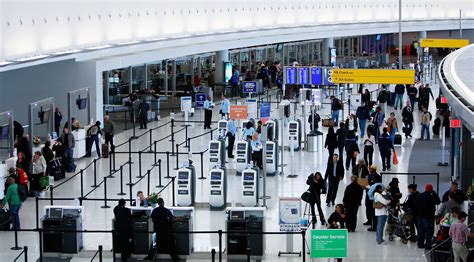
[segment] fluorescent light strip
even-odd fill
[[[1,61],[0,64],[0,66],[5,66],[13,63],[14,62],[5,61]]]
[[[111,45],[100,45],[102,46],[98,46],[87,48],[85,49],[89,50],[96,50],[108,48],[113,46]]]
[[[120,45],[118,46],[124,45],[128,45],[140,43],[142,41],[130,41],[128,42],[124,42],[114,44],[116,45]]]
[[[56,55],[62,55],[75,53],[83,51],[79,49],[74,49],[72,50],[59,51],[51,54]]]
[[[36,56],[28,57],[17,59],[14,61],[20,62],[24,62],[34,60],[42,59],[51,56],[49,55],[38,55]]]

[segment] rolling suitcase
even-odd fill
[[[8,211],[2,208],[0,210],[0,230],[9,230],[10,228],[10,216]]]
[[[104,158],[108,158],[109,156],[109,148],[108,144],[102,144],[102,157]]]
[[[51,171],[50,176],[53,176],[55,181],[65,178],[65,173],[62,167],[61,159],[60,158],[56,158],[51,161]]]
[[[396,132],[394,139],[394,145],[401,145],[402,143],[402,138],[401,134],[397,133]]]

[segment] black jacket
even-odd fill
[[[412,87],[407,88],[407,92],[408,96],[415,97],[417,97],[415,96],[419,93],[418,92],[417,88],[416,88],[412,86]]]
[[[413,111],[413,107],[407,108],[409,107],[405,106],[402,111],[402,120],[403,122],[412,123],[414,122]]]
[[[405,212],[410,211],[411,211],[414,216],[418,215],[416,211],[415,198],[421,193],[417,191],[408,196],[407,200],[403,203],[403,207],[405,211]]]
[[[360,206],[362,201],[363,193],[364,192],[362,187],[356,182],[353,182],[347,186],[344,192],[343,203],[346,208],[355,207]]]
[[[308,190],[315,196],[319,198],[321,194],[321,191],[324,186],[325,181],[321,178],[317,183],[313,180],[313,176],[309,176],[307,179],[306,183],[309,187]]]
[[[342,161],[337,161],[336,172],[336,176],[334,177],[333,173],[334,167],[334,163],[331,159],[331,161],[329,161],[327,165],[327,169],[325,175],[325,180],[329,180],[335,181],[333,180],[340,181],[338,180],[344,177],[344,171],[345,173],[344,167]]]
[[[418,217],[428,219],[434,219],[435,217],[436,205],[440,204],[440,200],[437,194],[433,191],[429,192],[426,191],[416,196],[415,201],[415,207],[417,214]]]
[[[389,135],[385,133],[384,133],[379,137],[378,141],[378,144],[380,153],[390,154],[391,150],[395,149],[394,148]]]
[[[347,129],[343,128],[340,128],[336,131],[337,141],[338,146],[344,146],[347,135]]]
[[[131,211],[130,209],[123,206],[116,206],[113,211],[114,211],[115,219],[115,229],[121,233],[122,232],[127,232],[127,233],[131,231],[131,223],[130,225],[131,219]]]
[[[462,190],[458,189],[458,190],[454,192],[454,199],[460,206],[466,199],[467,201],[467,196],[465,194]],[[444,193],[442,198],[442,202],[447,202],[448,200],[448,195],[450,191],[449,189],[448,191]]]
[[[360,120],[366,120],[370,119],[370,112],[367,106],[359,106],[356,111],[356,117]]]
[[[355,152],[360,152],[358,147],[357,142],[355,138],[351,139],[346,139],[345,144],[345,149],[348,156],[352,156],[354,153]]]
[[[371,186],[376,183],[381,183],[382,181],[382,177],[377,173],[373,173],[375,174],[369,174],[368,177],[368,181],[370,186]]]
[[[154,225],[154,232],[162,234],[167,235],[172,233],[172,226],[173,220],[174,218],[172,214],[167,208],[163,207],[158,207],[152,210],[151,217],[152,218]]]
[[[404,94],[405,90],[405,86],[400,84],[397,84],[395,87],[395,93],[398,94]]]
[[[329,132],[326,136],[325,144],[325,148],[329,148],[329,149],[338,147],[337,146],[337,135],[335,134],[329,134]]]
[[[330,216],[328,220],[328,224],[329,228],[336,228],[333,226],[333,222],[339,222],[340,226],[340,228],[345,228],[345,218],[341,217],[337,212],[333,212]]]
[[[352,175],[358,176],[361,177],[361,178],[365,178],[368,177],[368,170],[367,166],[363,166],[359,176],[359,168],[360,165],[358,164],[354,166],[352,170]]]

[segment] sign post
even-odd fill
[[[249,94],[249,98],[253,97],[252,96],[252,93],[256,93],[257,91],[257,82],[253,81],[243,81],[242,83],[243,89],[243,93],[245,93]]]
[[[189,112],[191,111],[192,107],[192,97],[190,96],[184,96],[182,97],[181,98],[181,111],[184,112],[185,120],[185,126],[188,126],[189,116]]]
[[[195,93],[196,108],[201,110],[201,123],[205,122],[204,121],[204,102],[205,102],[207,97],[205,93],[197,93],[196,95]],[[202,124],[199,125],[202,126]]]
[[[312,229],[311,232],[311,241],[310,254],[311,258],[347,258],[348,237],[348,233],[347,229]]]

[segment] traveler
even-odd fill
[[[391,140],[386,128],[383,128],[383,132],[379,138],[378,140],[378,144],[381,157],[382,161],[383,171],[387,171],[386,170],[390,171],[391,169],[391,151],[394,150],[394,147]]]
[[[209,96],[208,96],[206,101],[205,101],[203,106],[205,115],[204,116],[204,129],[208,128],[211,129],[212,113],[214,107],[214,103],[211,101],[211,97]]]
[[[458,216],[461,210],[459,206],[454,206],[450,209],[446,211],[449,211],[441,217],[440,216],[439,224],[440,228],[436,236],[436,239],[439,240],[443,241],[449,238],[449,230],[451,226],[452,225],[458,221]]]
[[[20,152],[21,153],[23,154],[22,165],[23,168],[28,174],[30,170],[30,164],[32,160],[32,151],[30,146],[29,135],[25,135],[18,139],[14,146],[17,150],[17,156]]]
[[[437,216],[441,218],[445,216],[453,207],[460,207],[460,205],[455,199],[455,193],[451,191],[448,191],[448,201],[446,201],[442,202],[442,203],[437,213]],[[444,194],[443,196],[443,200],[444,200]]]
[[[429,112],[425,106],[422,106],[421,109],[422,113],[421,120],[421,135],[420,140],[424,140],[424,135],[426,131],[426,140],[430,140],[430,124],[432,117],[431,113]]]
[[[429,84],[427,84],[424,86],[422,85],[419,90],[419,97],[418,101],[420,111],[421,109],[421,107],[425,107],[427,110],[429,107],[430,95],[432,100],[434,98],[433,94],[429,86]]]
[[[143,191],[137,191],[135,202],[132,203],[132,206],[146,206],[148,205],[145,205],[146,199],[144,196],[144,195]]]
[[[345,208],[343,204],[337,204],[335,208],[335,210],[330,216],[328,220],[328,228],[331,229],[342,229],[346,228],[346,219]]]
[[[379,105],[383,111],[387,111],[386,110],[387,101],[389,100],[389,94],[384,85],[383,84],[380,92],[377,98]]]
[[[352,133],[356,134],[358,126],[356,115],[352,114],[350,114],[346,120],[345,122],[345,126],[349,133],[350,132],[354,132]]]
[[[397,85],[391,84],[389,86],[389,98],[387,102],[388,107],[389,106],[394,107],[396,94],[395,91],[395,86]]]
[[[254,166],[258,166],[261,169],[263,169],[263,159],[262,152],[263,146],[262,142],[260,138],[260,134],[257,132],[256,131],[253,135],[251,143],[252,153],[252,159],[254,163]]]
[[[58,137],[61,134],[59,134],[62,118],[62,114],[59,108],[57,106],[55,109],[54,116],[54,120],[55,124],[54,129]]]
[[[415,85],[410,85],[410,86],[407,90],[407,94],[409,99],[410,105],[414,108],[415,103],[417,100],[416,95],[417,97],[418,91],[418,90]]]
[[[411,213],[413,216],[413,223],[415,227],[417,232],[418,232],[418,219],[415,201],[416,197],[421,193],[417,190],[417,184],[412,184],[408,185],[408,192],[409,194],[407,199],[402,205],[403,210],[407,213]],[[412,227],[412,232],[414,232],[413,228]]]
[[[255,128],[254,130],[253,123],[250,121],[249,120],[246,124],[245,128],[243,128],[242,133],[243,139],[249,141],[251,141],[254,133],[255,133]]]
[[[465,223],[467,216],[466,212],[460,212],[458,216],[458,222],[454,223],[450,228],[449,232],[449,236],[452,240],[452,248],[455,262],[459,262],[461,258],[463,262],[468,260],[469,251],[467,247],[468,238],[474,237],[474,233],[471,233],[468,226]]]
[[[220,113],[223,118],[227,119],[229,117],[230,109],[230,103],[229,99],[227,99],[223,94],[221,97],[222,101],[221,104],[221,108]]]
[[[48,139],[48,141],[46,141],[44,146],[41,150],[41,152],[46,162],[47,168],[45,175],[49,175],[51,170],[51,162],[55,157],[53,150],[51,148],[51,143]]]
[[[345,166],[348,171],[350,167],[354,168],[356,161],[357,157],[360,152],[359,147],[358,149],[357,139],[353,130],[350,130],[345,141],[346,159],[346,161]]]
[[[151,214],[152,219],[154,224],[154,231],[156,235],[156,241],[157,253],[163,253],[170,254],[172,261],[178,261],[179,258],[176,253],[176,242],[172,227],[173,222],[177,220],[172,214],[169,209],[165,208],[163,198],[158,198],[158,207],[154,209]]]
[[[448,200],[448,196],[449,192],[453,192],[454,195],[453,198],[457,203],[461,206],[466,199],[467,201],[467,197],[466,195],[463,191],[458,188],[458,183],[454,181],[450,183],[452,184],[451,185],[450,190],[449,190],[443,194],[442,201],[443,202],[449,201]]]
[[[395,144],[395,135],[398,130],[398,125],[397,120],[395,117],[395,113],[391,111],[390,116],[386,121],[387,128],[389,133],[392,144]]]
[[[332,155],[333,155],[335,150],[338,146],[337,138],[336,134],[334,130],[334,127],[330,126],[328,129],[328,133],[327,133],[324,147],[328,149],[329,157],[330,159]]]
[[[366,126],[367,121],[370,120],[370,112],[365,102],[363,102],[362,101],[361,106],[358,107],[356,112],[356,116],[358,120],[360,132],[360,138],[363,138],[365,134]]]
[[[375,137],[373,133],[372,135],[372,131],[368,130],[367,135],[367,136],[364,141],[363,146],[364,144],[364,157],[365,163],[369,166],[371,166],[373,162],[373,156],[375,141]]]
[[[215,86],[215,79],[214,70],[212,70],[209,74],[207,78],[207,83],[209,87],[213,89]]]
[[[342,121],[339,125],[339,129],[336,132],[337,140],[337,144],[340,160],[342,163],[343,161],[343,152],[347,135],[348,133],[344,123]]]
[[[405,106],[402,111],[402,121],[404,125],[403,129],[403,133],[404,133],[406,138],[410,137],[411,138],[412,137],[411,134],[413,127],[414,118],[413,115],[413,110],[412,105],[410,101],[407,101]]]
[[[388,191],[390,192],[391,200],[390,207],[395,208],[400,204],[400,199],[402,198],[402,194],[400,191],[399,186],[399,182],[398,178],[392,178],[391,182],[389,184],[389,189]]]
[[[321,120],[320,116],[314,109],[312,113],[311,112],[308,118],[308,122],[310,127],[311,132],[313,133],[317,131],[319,127],[319,123]]]
[[[199,87],[201,84],[201,80],[199,76],[200,75],[195,75],[193,81],[195,87]]]
[[[405,86],[401,84],[397,84],[395,87],[395,94],[396,96],[394,106],[396,111],[399,107],[401,110],[403,103],[403,96],[405,92]]]
[[[329,208],[330,204],[335,205],[335,201],[337,194],[339,183],[339,181],[343,179],[344,175],[344,167],[342,161],[340,161],[337,154],[333,154],[332,160],[328,161],[328,162],[324,180],[329,182],[328,183],[328,190],[327,194],[326,203]]]
[[[0,203],[0,208],[2,208],[6,205],[8,204],[9,211],[10,215],[10,222],[11,220],[13,226],[11,230],[20,230],[20,226],[19,211],[21,207],[21,200],[19,194],[19,187],[20,186],[15,183],[15,179],[12,177],[8,177],[7,180],[6,185],[7,185],[6,189],[6,193],[1,204]]]
[[[99,135],[102,135],[101,129],[100,127],[101,123],[100,121],[96,121],[96,123],[90,127],[87,131],[87,135],[89,140],[87,147],[86,157],[90,157],[91,155],[92,147],[95,142],[97,156],[100,158],[101,157],[100,146],[99,147],[100,142]]]
[[[235,140],[237,130],[233,119],[229,119],[227,123],[227,133],[226,135],[228,139],[227,153],[227,157],[230,158],[234,158],[233,151]]]
[[[371,231],[376,231],[377,220],[376,219],[375,215],[375,211],[373,207],[373,196],[369,196],[369,191],[368,189],[365,198],[366,213],[367,221],[363,224],[371,227],[366,230]],[[369,168],[368,183],[370,187],[374,186],[375,184],[383,182],[381,177],[377,172],[377,166],[372,164]]]
[[[419,229],[417,241],[418,248],[431,249],[432,245],[431,245],[434,232],[435,215],[436,205],[440,204],[440,200],[437,194],[433,190],[433,186],[430,184],[425,184],[425,191],[417,196],[415,199],[415,205],[418,217],[418,229]]]
[[[380,133],[380,129],[382,126],[384,122],[385,115],[380,106],[379,105],[376,109],[376,111],[373,116],[373,123],[375,126],[375,140],[377,141],[379,137]]]
[[[109,115],[105,115],[104,118],[104,126],[102,130],[105,140],[105,144],[108,145],[110,144],[110,151],[113,152],[114,152],[115,148],[114,141],[115,123],[111,120]]]
[[[384,239],[383,238],[385,223],[387,219],[387,208],[391,201],[387,199],[384,195],[386,195],[386,192],[384,192],[381,185],[377,185],[375,189],[374,198],[374,202],[375,216],[377,217],[376,240],[377,244],[381,245],[385,245],[386,243]]]
[[[325,225],[326,221],[325,220],[324,214],[321,207],[321,194],[325,192],[326,190],[326,183],[322,177],[321,173],[319,172],[314,173],[316,174],[312,174],[306,179],[306,184],[309,185],[309,189],[308,189],[311,193],[314,199],[314,203],[309,203],[310,205],[312,220],[311,222],[314,228],[317,222],[315,210],[315,203],[317,207],[320,219],[322,225]]]
[[[359,178],[367,178],[369,173],[368,168],[364,159],[359,159],[358,162],[358,164],[353,167],[352,171],[352,175],[356,176]]]
[[[358,176],[354,175],[351,178],[351,183],[346,188],[344,192],[343,201],[344,206],[346,209],[346,227],[349,232],[355,232],[356,227],[357,223],[357,216],[358,210],[362,200],[363,194],[363,189],[357,182]]]
[[[140,129],[147,129],[148,115],[148,111],[150,110],[150,106],[147,102],[145,98],[144,97],[138,106],[138,111],[140,123]]]
[[[343,106],[342,102],[337,98],[335,96],[331,96],[331,116],[336,126],[338,125],[339,117],[339,113]]]
[[[115,218],[115,228],[116,232],[115,233],[117,238],[121,253],[121,261],[127,261],[130,255],[130,241],[132,228],[131,225],[131,217],[132,217],[130,209],[125,207],[125,199],[120,199],[117,206],[113,210]]]
[[[371,101],[371,95],[368,89],[366,89],[365,88],[364,93],[361,94],[361,102],[364,104],[368,105]]]
[[[33,163],[32,173],[30,179],[30,191],[31,195],[29,196],[34,196],[38,195],[41,190],[40,186],[39,181],[46,173],[47,166],[45,158],[42,155],[40,151],[36,151],[34,154],[33,161],[32,165]]]
[[[76,166],[74,163],[74,156],[73,156],[75,145],[75,140],[74,135],[70,134],[69,130],[66,126],[63,130],[63,134],[61,136],[61,140],[59,140],[63,143],[64,147],[64,151],[66,160],[65,160],[67,165],[65,167],[67,172],[75,172]],[[54,146],[53,149],[54,151]]]

